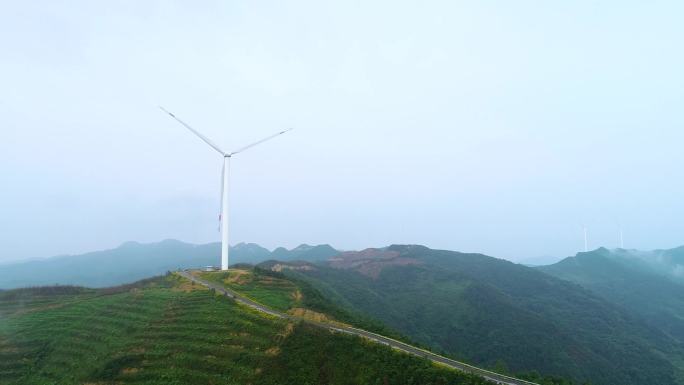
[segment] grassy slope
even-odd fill
[[[55,302],[51,308],[37,307],[15,317],[10,316],[0,325],[3,347],[0,360],[3,382],[27,384],[74,383],[106,381],[124,381],[128,383],[244,383],[253,379],[255,370],[274,337],[283,326],[242,309],[224,299],[213,296],[207,291],[178,292],[153,283],[156,287],[93,297],[79,301]],[[162,286],[170,286],[171,281],[161,281]]]
[[[480,384],[483,380],[431,365],[426,361],[396,352],[387,347],[370,344],[356,337],[334,334],[302,324],[294,325],[262,315],[181,279],[172,276],[116,289],[96,290],[72,288],[11,291],[0,293],[0,384],[255,384]]]
[[[233,269],[228,272],[204,272],[196,274],[200,277],[206,280],[220,284],[237,291],[251,299],[269,306],[280,311],[284,311],[297,306],[299,302],[298,288],[292,281],[272,275],[265,275],[252,272],[253,271],[238,269]]]
[[[345,309],[333,303],[307,281],[279,273],[257,268],[249,270],[240,270],[234,269],[229,272],[207,272],[197,273],[200,277],[209,281],[221,284],[238,292],[253,300],[278,310],[292,313],[297,309],[306,309],[315,317],[315,313],[324,314],[327,319],[344,323],[412,343],[405,337],[381,323],[362,314]]]

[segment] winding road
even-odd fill
[[[190,271],[181,271],[177,273],[185,278],[212,289],[242,304],[275,317],[297,321],[306,322],[310,324],[336,332],[345,333],[362,337],[374,342],[386,345],[409,354],[427,359],[433,362],[464,372],[478,375],[492,382],[503,385],[539,385],[535,383],[503,375],[483,369],[439,355],[394,339],[364,330],[346,326],[315,321],[294,316],[289,314],[274,310],[250,299],[230,289],[218,284],[207,281],[192,275]]]

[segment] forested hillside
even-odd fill
[[[576,256],[567,258],[553,265],[537,267],[538,269],[554,276],[574,282],[588,289],[606,299],[619,304],[642,316],[652,326],[661,330],[680,342],[684,341],[684,273],[684,248],[646,252],[620,249],[612,250],[603,248],[585,253],[580,253]]]
[[[681,356],[679,347],[663,333],[651,327],[632,313],[595,295],[575,284],[561,280],[531,268],[478,254],[467,254],[429,249],[421,246],[392,246],[384,249],[371,249],[356,253],[344,253],[324,265],[282,270],[288,274],[306,279],[338,304],[370,315],[416,340],[471,362],[516,373],[534,370],[598,384],[648,385],[678,383],[676,364]]]

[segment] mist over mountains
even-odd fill
[[[122,284],[180,269],[199,268],[216,265],[220,254],[220,243],[197,245],[174,240],[166,240],[156,243],[143,244],[135,242],[127,242],[114,249],[93,252],[77,255],[61,256],[38,260],[5,265],[0,267],[0,288],[8,289],[20,287],[61,284],[77,285],[91,287],[104,287]],[[329,245],[312,246],[303,244],[291,250],[277,248],[272,252],[254,243],[240,243],[231,247],[230,264],[248,263],[253,264],[276,258],[283,261],[287,261],[300,259],[310,261],[323,260],[339,253]]]
[[[553,265],[538,267],[539,270],[554,276],[576,283],[602,297],[640,315],[652,325],[667,333],[670,337],[679,341],[684,341],[684,246],[675,249],[646,251],[618,249],[610,250],[602,248],[567,258]]]

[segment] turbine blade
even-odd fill
[[[285,130],[269,136],[265,138],[253,143],[239,149],[230,153],[231,156],[235,154],[237,154],[255,146],[256,146],[271,139],[283,134],[293,129],[289,128]]]
[[[177,121],[196,135],[206,143],[225,157],[226,153],[210,140],[177,117],[172,113],[163,108],[164,107],[159,106],[160,109],[165,112]]]

